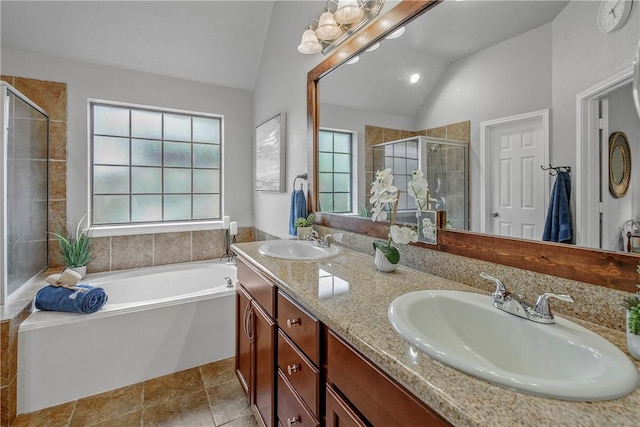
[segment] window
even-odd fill
[[[215,220],[221,218],[221,174],[222,116],[99,102],[90,102],[92,169],[92,224],[97,225],[142,224],[192,221],[197,220]]]
[[[353,164],[353,134],[349,132],[326,130],[319,130],[319,159],[318,163],[319,169],[319,181],[318,185],[319,199],[319,210],[325,212],[352,212]]]

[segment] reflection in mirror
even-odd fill
[[[373,146],[373,172],[391,168],[395,179],[394,183],[402,191],[398,204],[397,222],[414,224],[416,216],[416,205],[406,190],[413,170],[418,169],[422,170],[428,186],[430,195],[428,209],[443,210],[447,212],[447,223],[449,228],[464,229],[467,222],[468,193],[467,176],[467,146],[466,142],[420,136],[383,143]]]
[[[640,32],[637,24],[640,8],[634,8],[625,25],[611,33],[601,33],[596,24],[599,2],[571,1],[484,1],[480,2],[442,2],[409,23],[401,37],[381,40],[377,50],[361,52],[358,63],[337,67],[319,81],[319,128],[346,130],[353,135],[352,205],[347,213],[354,215],[365,205],[374,169],[368,128],[391,135],[380,137],[378,143],[422,135],[469,142],[468,218],[455,228],[480,232],[482,221],[490,221],[497,204],[492,200],[482,200],[481,171],[505,166],[497,159],[487,161],[481,150],[481,127],[483,123],[549,109],[550,115],[545,131],[549,136],[548,148],[532,161],[529,170],[535,184],[537,221],[544,223],[553,179],[540,180],[540,165],[557,164],[574,167],[571,205],[575,244],[612,250],[623,250],[622,223],[640,212],[640,190],[631,183],[627,195],[617,204],[604,201],[603,221],[596,221],[600,186],[608,186],[608,170],[599,171],[601,165],[607,167],[607,158],[598,161],[597,127],[590,122],[576,122],[577,95],[594,88],[600,88],[614,77],[618,79],[609,92],[602,90],[587,100],[588,108],[606,104],[609,128],[604,134],[624,130],[633,142],[640,140],[640,119],[627,113],[633,106],[631,70]],[[492,189],[493,197],[508,196],[496,201],[503,204],[521,188],[518,184]],[[468,122],[468,134],[462,137],[446,133],[450,124]],[[514,143],[521,146],[535,142],[524,131]],[[640,154],[639,143],[631,147],[635,158]],[[575,129],[588,129],[586,134],[578,136]],[[519,165],[526,159],[521,155],[513,164]],[[542,234],[536,233],[530,237],[538,241]],[[595,175],[595,182],[586,180]],[[480,205],[489,207],[481,212]]]
[[[629,187],[631,172],[631,156],[629,144],[626,136],[624,132],[614,132],[609,139],[609,188],[611,195],[615,198],[621,198],[625,196]]]

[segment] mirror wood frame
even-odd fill
[[[640,259],[640,255],[607,251],[557,243],[534,241],[494,236],[466,231],[438,229],[438,245],[430,245],[418,242],[411,244],[427,250],[435,250],[504,265],[629,292],[635,292],[638,279],[636,269]],[[318,81],[333,70],[394,30],[426,12],[443,0],[404,0],[339,47],[328,57],[307,74],[307,127],[310,151],[308,158],[311,163],[312,171],[309,182],[310,202],[313,211],[317,211],[317,195],[318,170],[316,166],[319,140],[319,100]],[[386,225],[366,218],[353,217],[319,212],[315,212],[316,222],[320,225],[356,233],[376,238],[386,239],[388,229]]]

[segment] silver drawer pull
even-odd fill
[[[299,365],[301,364],[295,364],[293,365],[288,365],[287,368],[288,374],[291,375],[299,371],[301,366]]]
[[[295,319],[288,319],[287,321],[287,325],[290,329],[291,328],[296,325],[300,325],[301,323],[301,319],[299,318]]]
[[[288,427],[290,427],[294,425],[295,424],[299,423],[301,420],[299,415],[292,418],[287,418],[287,423]]]

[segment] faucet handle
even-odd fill
[[[539,296],[533,309],[533,311],[543,318],[545,319],[552,320],[554,317],[551,311],[549,302],[549,298],[555,298],[567,302],[575,302],[574,298],[570,295],[549,293],[544,293]]]
[[[506,288],[502,282],[498,279],[484,272],[480,272],[480,276],[486,279],[494,282],[496,286],[496,291],[495,289],[494,295],[496,294],[503,295],[507,293]]]

